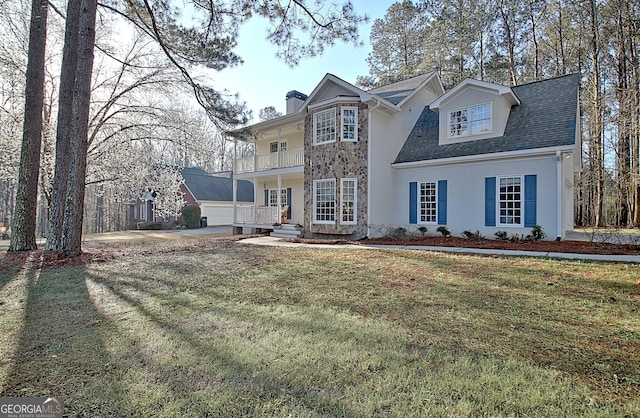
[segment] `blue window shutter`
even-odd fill
[[[537,221],[537,175],[526,175],[524,181],[524,227],[532,227],[536,225]]]
[[[417,224],[417,182],[410,182],[410,187],[409,206],[410,204],[409,213],[409,224]]]
[[[496,226],[496,177],[486,177],[485,180],[485,226]]]
[[[446,225],[447,221],[447,180],[438,180],[438,187],[437,194],[438,192],[437,213],[437,223],[440,225]]]
[[[288,208],[287,219],[292,219],[292,190],[291,188],[287,188],[286,192],[287,196],[287,202]]]
[[[268,189],[264,191],[264,202],[265,206],[268,206],[269,204],[269,191]]]

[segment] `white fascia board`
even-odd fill
[[[574,152],[574,145],[566,146],[543,148],[539,148],[527,150],[513,151],[499,153],[483,154],[439,159],[418,161],[392,164],[393,170],[410,169],[446,165],[480,162],[505,159],[529,158],[536,157],[555,156],[557,152]]]
[[[363,101],[360,96],[339,96],[328,99],[314,103],[308,106],[308,110],[311,111],[321,107],[333,104],[342,103],[352,103],[355,101]]]
[[[287,125],[291,123],[296,123],[298,118],[299,120],[303,115],[301,106],[301,109],[296,112],[273,119],[265,121],[250,125],[230,131],[231,134],[237,134],[242,133],[248,131],[253,132],[268,129],[273,129],[279,126],[283,126]]]
[[[429,106],[433,110],[438,109],[447,102],[455,97],[465,89],[475,87],[484,90],[493,92],[498,95],[504,96],[511,105],[519,105],[520,101],[513,91],[510,87],[467,78],[455,87],[432,102]]]

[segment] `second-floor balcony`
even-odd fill
[[[235,174],[258,172],[282,168],[286,168],[300,166],[304,166],[304,148],[294,148],[296,149],[285,150],[278,152],[241,158],[236,159],[234,169]]]

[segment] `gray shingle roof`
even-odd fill
[[[229,172],[211,174],[197,167],[182,168],[181,173],[186,185],[197,201],[218,201],[233,202],[233,175]],[[252,182],[244,180],[238,180],[237,201],[242,202],[253,202],[254,191]]]
[[[421,75],[415,77],[370,90],[368,92],[388,101],[396,105],[401,102],[432,75],[432,73],[429,73]]]
[[[439,115],[426,106],[393,163],[411,162],[512,151],[571,145],[575,144],[579,74],[573,74],[513,87],[513,91],[521,101],[520,105],[512,107],[504,134],[500,137],[443,145],[439,145]]]

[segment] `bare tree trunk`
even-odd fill
[[[594,177],[594,182],[593,184],[594,192],[595,226],[604,226],[603,212],[604,198],[604,147],[603,132],[602,109],[602,98],[600,78],[600,47],[598,13],[596,0],[590,0],[590,15],[591,33],[592,75],[591,79],[592,97],[592,105],[590,117],[590,168]]]
[[[515,28],[512,28],[509,19],[510,17],[508,13],[505,9],[505,4],[511,3],[505,0],[500,1],[500,11],[505,32],[505,40],[507,49],[509,70],[510,85],[517,85],[517,80],[515,66],[515,47],[514,32]]]
[[[37,249],[35,236],[36,224],[36,215],[43,119],[45,55],[46,43],[46,27],[48,11],[48,0],[32,0],[28,58],[26,74],[25,101],[25,110],[23,128],[23,137],[19,173],[19,177],[9,251],[22,251]]]
[[[81,254],[81,244],[86,173],[86,164],[91,86],[95,38],[95,23],[97,4],[96,0],[81,0],[78,5],[73,5],[73,12],[77,9],[77,23],[75,34],[66,32],[70,40],[70,44],[65,38],[65,57],[69,48],[76,47],[77,53],[75,58],[67,61],[68,68],[63,66],[62,73],[74,78],[71,91],[61,92],[61,109],[62,105],[62,95],[71,100],[71,113],[67,119],[70,123],[68,131],[63,128],[62,134],[68,134],[67,138],[60,138],[65,142],[63,151],[67,152],[68,165],[65,163],[58,167],[60,161],[56,158],[56,176],[59,168],[62,172],[54,180],[54,191],[64,190],[62,203],[56,199],[53,205],[58,216],[62,214],[62,233],[50,234],[49,237],[55,237],[51,241],[47,240],[47,249],[60,250],[72,257]],[[70,0],[69,7],[78,2],[77,0]],[[56,149],[56,156],[60,155]],[[66,185],[60,184],[63,180]],[[70,59],[73,54],[69,52]]]
[[[79,17],[81,0],[68,0],[65,32],[65,40],[61,70],[56,142],[54,176],[51,195],[51,204],[49,214],[48,234],[45,246],[45,250],[62,250],[62,238],[64,222],[64,217],[69,171],[70,144],[72,113],[78,46]]]

